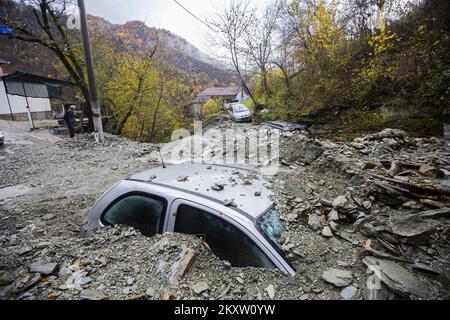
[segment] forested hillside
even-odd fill
[[[442,135],[442,121],[448,121],[450,102],[450,22],[450,2],[446,0],[417,0],[413,1],[387,0],[332,1],[314,0],[272,1],[263,9],[255,10],[251,2],[240,0],[229,2],[227,6],[212,23],[223,40],[216,44],[229,53],[229,59],[253,95],[253,104],[266,108],[271,112],[263,114],[264,118],[298,121],[309,119],[323,132],[339,137],[349,138],[364,132],[376,130],[389,126],[402,128],[415,135]],[[238,39],[231,35],[239,33]],[[246,80],[250,74],[252,80]]]
[[[139,53],[153,46],[158,42],[158,50],[157,55],[168,63],[173,64],[180,71],[192,74],[196,73],[203,84],[216,80],[226,86],[231,80],[230,72],[226,72],[219,62],[211,59],[187,41],[165,29],[160,29],[146,26],[144,22],[136,21],[130,21],[123,25],[113,24],[103,18],[89,15],[88,22],[92,33],[111,39],[111,44],[115,50],[120,52],[132,50]],[[45,75],[62,76],[54,66],[56,57],[50,50],[41,50],[40,45],[4,37],[0,37],[1,57],[12,62],[8,70],[25,70]],[[9,7],[8,11],[14,10],[14,18],[25,23],[28,27],[35,30],[40,29],[31,7],[22,5],[15,5],[13,9]],[[79,37],[79,33],[74,33],[73,38]]]
[[[359,135],[389,127],[400,128],[415,136],[442,135],[444,122],[449,122],[450,97],[450,25],[449,20],[450,2],[445,0],[344,0],[273,0],[259,5],[247,0],[234,0],[217,7],[217,12],[205,20],[212,32],[211,43],[220,55],[225,57],[224,64],[216,64],[183,39],[167,31],[148,27],[142,22],[132,21],[122,25],[111,24],[104,19],[90,16],[89,21],[98,83],[104,114],[111,120],[108,131],[135,139],[156,141],[166,139],[173,128],[189,125],[184,116],[187,106],[204,87],[232,82],[242,84],[252,97],[245,103],[255,111],[255,120],[280,119],[296,122],[307,121],[312,123],[315,133],[338,138],[349,139]],[[16,29],[13,39],[1,37],[2,57],[13,61],[12,66],[43,74],[70,75],[79,86],[81,100],[89,101],[79,31],[65,30],[66,14],[63,0],[54,1],[22,1],[29,6],[10,1],[5,2],[3,23]],[[230,67],[235,77],[230,76]]]
[[[187,126],[190,122],[186,115],[187,108],[198,93],[207,86],[220,84],[228,85],[233,79],[225,67],[218,65],[185,40],[168,31],[149,27],[142,22],[134,21],[121,25],[114,25],[102,18],[90,16],[88,20],[91,33],[91,42],[100,101],[107,131],[137,140],[154,142],[167,140],[174,129]],[[89,101],[89,92],[80,32],[66,27],[70,11],[64,5],[65,1],[39,1],[25,1],[20,4],[10,0],[2,3],[2,24],[13,27],[14,33],[10,36],[1,36],[0,41],[2,58],[11,61],[8,71],[20,70],[64,78],[68,77],[78,85],[77,102]]]

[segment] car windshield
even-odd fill
[[[282,246],[281,241],[281,237],[284,230],[284,227],[280,218],[279,212],[275,206],[269,210],[262,216],[257,220],[257,225],[265,234],[271,241],[277,245],[280,250]]]
[[[245,106],[241,105],[235,105],[237,106],[233,106],[233,112],[237,113],[244,112],[248,111],[248,110]]]

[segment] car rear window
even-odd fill
[[[237,106],[233,106],[233,112],[244,112],[249,110],[245,107],[246,106],[241,105],[235,105]]]
[[[111,206],[107,209],[102,218],[102,222],[106,225],[125,225],[130,226],[138,230],[145,236],[152,236],[161,231],[162,224],[164,220],[164,214],[166,203],[164,200],[146,195],[132,194],[133,195],[128,195],[118,200]]]

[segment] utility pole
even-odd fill
[[[83,44],[84,49],[87,68],[88,79],[89,85],[89,90],[90,102],[93,116],[94,128],[98,136],[99,143],[104,141],[104,135],[99,101],[98,96],[94,72],[90,41],[89,37],[89,33],[87,21],[87,15],[85,7],[84,0],[78,0],[78,4],[80,12],[80,21]]]

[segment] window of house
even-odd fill
[[[108,209],[104,215],[102,221],[107,225],[125,225],[130,226],[138,230],[145,236],[152,236],[162,231],[162,226],[164,222],[164,210],[166,203],[164,200],[142,195],[130,195],[121,199]]]
[[[275,268],[274,264],[260,248],[256,245],[254,241],[238,228],[224,220],[212,214],[187,205],[181,205],[178,209],[176,217],[175,228],[175,232],[200,236],[210,247],[215,255],[221,259],[229,261],[234,267],[264,267]]]

